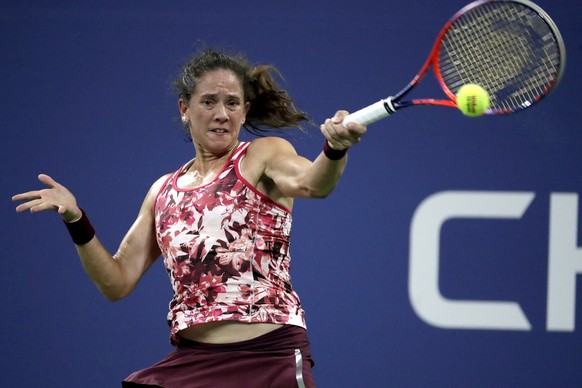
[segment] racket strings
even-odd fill
[[[442,39],[438,59],[438,65],[443,82],[450,91],[454,93],[463,85],[469,83],[479,84],[489,92],[491,100],[491,110],[511,111],[528,107],[546,93],[557,80],[560,66],[560,58],[559,47],[553,32],[544,20],[533,10],[520,3],[498,1],[484,4],[469,10],[460,16],[452,23]]]
[[[502,20],[513,22],[510,14],[503,10],[496,10],[505,13],[499,16],[499,12],[486,12],[480,7],[473,15],[469,15],[463,24],[465,28],[467,41],[451,41],[451,47],[462,55],[466,59],[470,59],[468,63],[472,72],[457,71],[464,83],[478,83],[490,90],[495,90],[499,93],[492,93],[493,105],[502,97],[498,91],[502,90],[513,99],[512,104],[523,103],[523,96],[511,96],[510,90],[502,87],[505,82],[519,76],[521,70],[530,59],[530,53],[523,41],[523,37],[517,37],[503,25]],[[489,31],[495,32],[484,36],[482,25],[484,21],[490,26]],[[496,66],[492,66],[491,59],[496,54]],[[470,81],[475,77],[481,82]]]

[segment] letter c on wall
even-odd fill
[[[422,320],[431,325],[442,328],[510,330],[531,330],[531,325],[517,302],[452,300],[442,296],[439,287],[439,253],[441,228],[446,221],[458,218],[483,218],[518,219],[522,217],[535,195],[531,192],[446,191],[428,196],[417,208],[412,219],[410,231],[409,274],[408,292],[411,304],[415,312]]]

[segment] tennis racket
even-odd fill
[[[446,24],[437,37],[431,52],[420,71],[407,86],[395,95],[379,101],[347,116],[342,123],[354,122],[369,125],[390,115],[403,108],[416,105],[433,105],[457,108],[456,93],[464,84],[477,84],[488,92],[491,104],[484,114],[504,114],[516,112],[530,107],[547,95],[557,86],[565,68],[565,47],[558,29],[546,12],[532,2],[525,0],[480,0],[471,3],[459,10]],[[422,79],[431,66],[447,99],[414,99],[407,101],[402,100]]]

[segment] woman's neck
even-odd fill
[[[201,149],[196,149],[196,156],[194,161],[188,168],[186,172],[191,172],[195,171],[204,176],[211,171],[215,170],[219,166],[221,167],[231,156],[240,143],[241,142],[237,141],[225,152],[221,153],[215,153],[207,151]]]

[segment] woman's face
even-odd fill
[[[179,106],[183,121],[187,120],[190,129],[190,133],[194,143],[200,150],[215,153],[226,152],[237,142],[241,126],[245,120],[250,104],[244,101],[243,91],[241,82],[231,70],[217,69],[206,73],[198,79],[195,93],[191,95],[188,104],[180,98]]]

